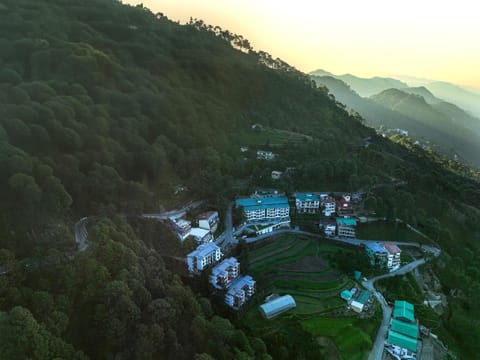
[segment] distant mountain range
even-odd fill
[[[455,104],[477,117],[480,117],[480,90],[471,90],[451,83],[419,78],[404,76],[400,76],[396,78],[382,77],[362,78],[350,74],[336,75],[324,70],[320,69],[311,72],[310,75],[315,76],[330,76],[341,80],[348,84],[353,90],[363,97],[369,97],[389,88],[404,89],[411,86],[418,87],[424,87],[429,90],[433,96],[448,102]]]
[[[434,93],[428,86],[409,87],[406,83],[396,79],[375,77],[370,79],[359,78],[349,74],[336,76],[322,70],[318,70],[310,74],[313,80],[319,85],[326,86],[339,102],[356,111],[371,125],[377,127],[384,126],[391,129],[402,129],[408,131],[411,138],[430,142],[438,146],[441,151],[451,156],[456,155],[473,164],[480,167],[480,119],[474,117],[455,104],[442,100],[446,97],[436,97],[438,93],[446,94],[446,90],[442,92],[437,89],[450,89],[451,93],[456,86],[450,84],[441,86],[437,84],[446,84],[437,82],[429,84],[438,91]],[[462,95],[469,92],[460,88]]]

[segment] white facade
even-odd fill
[[[190,234],[191,228],[192,230],[191,223],[188,221],[183,219],[169,218],[170,223],[178,238],[182,241],[186,239]]]
[[[297,194],[295,202],[297,211],[300,213],[315,213],[319,211],[320,205],[320,199],[318,196],[311,194]]]
[[[321,204],[323,208],[322,212],[324,216],[331,216],[335,213],[336,209],[336,204],[335,199],[327,197],[321,201]]]
[[[191,273],[195,273],[203,271],[206,266],[213,264],[219,261],[223,255],[219,247],[213,243],[209,243],[198,246],[196,250],[192,252],[187,255],[187,261],[188,271]]]
[[[209,230],[213,233],[215,232],[218,226],[219,220],[219,216],[217,211],[211,211],[199,215],[198,217],[199,227],[205,229]]]
[[[382,243],[383,247],[387,250],[388,254],[387,255],[387,262],[386,264],[387,268],[390,272],[396,270],[400,267],[401,263],[401,251],[399,247],[394,244]]]
[[[289,227],[290,225],[290,220],[286,220],[288,221],[284,221],[267,226],[258,230],[256,230],[256,235],[258,236],[264,234],[269,233],[279,228],[284,227]]]
[[[356,301],[352,301],[350,304],[351,307],[353,311],[358,312],[356,313],[361,313],[363,310],[364,306],[365,305],[361,303]]]
[[[211,232],[208,230],[200,228],[192,228],[190,232],[190,236],[194,237],[197,243],[202,244],[209,243],[207,242],[211,242],[215,239],[214,238]]]

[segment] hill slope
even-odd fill
[[[478,327],[479,264],[480,200],[478,182],[458,174],[476,175],[466,167],[426,152],[406,141],[397,144],[378,136],[330,98],[325,89],[317,89],[306,75],[265,53],[252,51],[246,39],[198,20],[183,26],[143,7],[131,7],[112,0],[86,0],[78,3],[59,0],[3,0],[0,12],[0,204],[0,267],[12,270],[0,279],[0,358],[147,359],[234,359],[314,358],[325,354],[317,339],[300,329],[280,328],[265,342],[232,325],[236,317],[225,309],[221,298],[205,299],[209,287],[185,277],[185,265],[177,260],[191,250],[188,243],[180,244],[164,225],[137,219],[144,209],[157,211],[161,204],[172,208],[178,200],[171,191],[179,182],[190,189],[184,200],[204,198],[209,206],[221,210],[230,200],[256,186],[272,186],[272,169],[295,168],[275,185],[289,191],[308,189],[334,189],[353,191],[363,188],[377,189],[367,200],[371,210],[395,223],[397,217],[422,229],[444,249],[444,256],[435,268],[451,306],[447,314],[436,322],[442,339],[454,350],[471,359],[479,350],[480,334],[470,330]],[[269,163],[244,156],[239,150],[255,122],[303,140],[286,141],[274,149],[279,158]],[[79,254],[72,236],[73,223],[82,216],[89,216],[90,248]],[[402,188],[395,187],[392,178],[402,180]],[[452,288],[466,297],[449,296]],[[260,148],[271,148],[267,138]]]

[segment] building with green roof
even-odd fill
[[[389,343],[411,351],[416,353],[417,349],[418,341],[416,338],[412,338],[401,334],[394,331],[389,331],[387,342]]]
[[[364,305],[366,304],[372,293],[367,290],[363,290],[360,294],[356,300],[358,302]]]
[[[343,290],[340,295],[342,299],[346,300],[347,301],[351,299],[352,297],[352,293],[348,290]]]
[[[397,319],[410,322],[414,322],[415,321],[414,314],[414,305],[405,301],[397,301],[399,300],[395,301],[394,306],[393,316],[396,320]]]
[[[415,323],[409,323],[401,321],[396,319],[392,319],[391,325],[390,329],[393,331],[412,338],[417,338],[419,333],[419,329],[417,324]]]

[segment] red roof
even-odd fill
[[[393,254],[400,253],[401,251],[399,247],[397,245],[388,243],[383,243],[384,248],[391,254]]]

